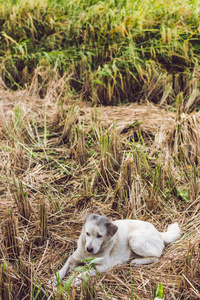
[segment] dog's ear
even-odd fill
[[[81,219],[81,221],[85,222],[86,220],[91,219],[89,220],[94,220],[100,217],[100,216],[96,214],[92,214],[86,213]]]
[[[82,222],[85,223],[85,221],[89,218],[90,214],[88,213],[84,214],[84,215],[81,219]]]
[[[111,236],[115,236],[113,235],[117,232],[118,228],[116,225],[109,221],[110,222],[106,222],[106,226],[108,231],[108,234]]]

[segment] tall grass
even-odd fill
[[[200,36],[199,17],[200,2],[187,0],[181,1],[148,1],[144,0],[132,1],[68,1],[46,1],[27,1],[21,0],[11,1],[1,1],[0,19],[1,37],[0,53],[1,65],[1,76],[8,87],[19,88],[30,85],[35,69],[39,66],[44,70],[56,70],[61,76],[66,73],[72,75],[70,82],[71,89],[96,103],[111,104],[130,101],[151,100],[157,103],[161,101],[169,103],[174,102],[176,95],[183,91],[185,95],[195,79],[198,86],[199,72],[199,45],[198,41]],[[42,82],[42,72],[38,76],[38,81]],[[197,73],[191,75],[194,68]]]

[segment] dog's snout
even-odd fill
[[[92,246],[88,246],[87,249],[88,252],[91,253],[93,252],[93,247]]]

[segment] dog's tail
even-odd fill
[[[182,232],[177,222],[174,223],[169,225],[167,231],[165,232],[160,233],[161,239],[166,243],[171,243],[178,239],[180,237]]]

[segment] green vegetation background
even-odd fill
[[[82,93],[83,97],[96,103],[107,104],[116,104],[123,102],[139,101],[147,99],[156,103],[161,101],[170,104],[174,103],[176,96],[182,92],[187,95],[188,82],[193,78],[198,76],[200,49],[200,18],[199,14],[200,4],[199,0],[185,0],[181,1],[163,0],[141,0],[135,1],[111,0],[107,1],[87,0],[74,1],[68,0],[36,0],[32,1],[18,0],[0,0],[0,74],[7,86],[15,89],[30,86],[37,68],[43,71],[47,69],[50,75],[56,70],[61,77],[65,74],[70,75],[70,85],[73,93]],[[37,73],[39,83],[44,83],[42,76]]]

